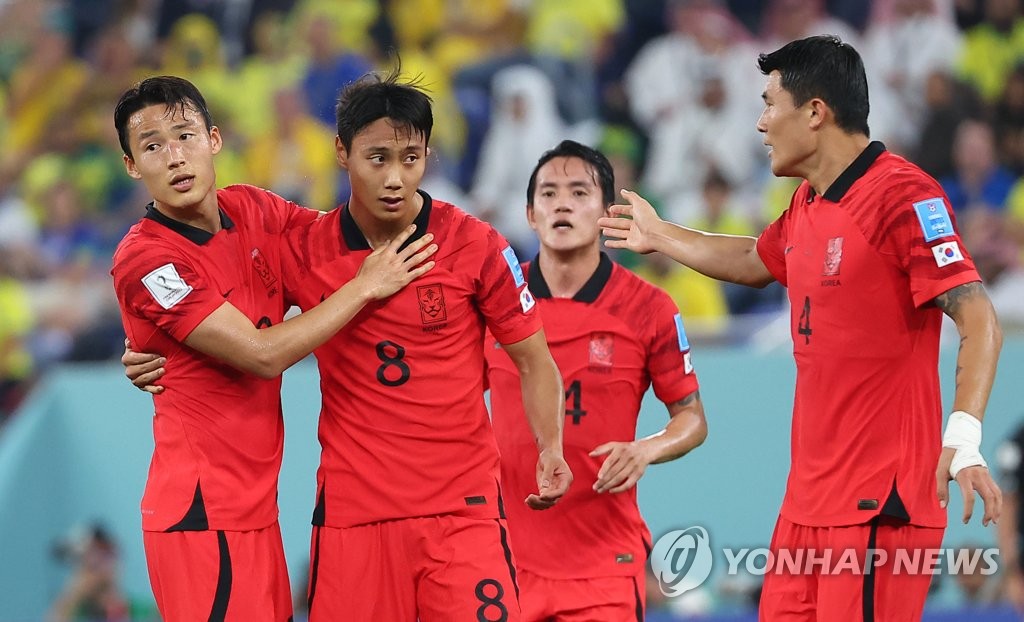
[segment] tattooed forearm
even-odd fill
[[[958,313],[964,301],[980,295],[985,296],[984,288],[980,282],[971,282],[955,287],[940,295],[935,300],[935,304],[947,314],[952,317]]]
[[[681,400],[671,405],[672,406],[681,406],[679,407],[687,406],[695,402],[700,400],[699,389]]]

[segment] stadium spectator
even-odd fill
[[[765,108],[756,126],[769,146],[773,174],[803,178],[788,210],[758,237],[711,235],[660,221],[651,206],[636,194],[625,192],[631,206],[613,206],[612,213],[633,218],[602,218],[609,245],[644,252],[659,251],[714,278],[760,287],[777,280],[789,289],[794,357],[797,365],[790,476],[771,547],[814,549],[850,546],[883,549],[940,546],[946,521],[949,479],[956,478],[965,499],[963,521],[972,515],[975,491],[984,499],[983,525],[1000,517],[1001,496],[980,453],[981,424],[993,380],[1002,338],[998,322],[969,254],[959,238],[948,202],[936,181],[868,137],[866,75],[857,51],[831,35],[794,41],[758,60],[766,79]],[[921,617],[930,579],[929,575],[896,573],[890,564],[876,567],[869,582],[856,575],[770,573],[766,577],[760,607],[762,619],[848,619],[853,611],[867,618],[914,621]],[[940,444],[941,404],[937,371],[942,312],[954,319],[961,336],[953,410]]]

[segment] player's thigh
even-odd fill
[[[524,622],[591,622],[598,619],[604,622],[642,622],[644,618],[644,596],[636,577],[628,576],[588,578],[565,580],[551,580],[520,571],[520,590]],[[539,598],[548,604],[543,610],[532,609],[532,603],[537,603]]]
[[[818,620],[846,619],[870,622],[917,622],[921,618],[931,579],[924,564],[902,565],[897,571],[896,566],[898,556],[907,556],[911,559],[925,559],[925,551],[938,549],[941,545],[943,530],[902,524],[880,516],[869,524],[834,529],[833,549],[848,556],[856,555],[858,572],[834,572],[827,576],[822,577],[818,595]],[[868,549],[876,551],[868,556]]]
[[[885,563],[880,563],[865,586],[865,598],[869,605],[864,611],[873,618],[865,616],[866,620],[877,622],[917,622],[921,618],[933,575],[931,571],[933,567],[926,562],[929,556],[928,551],[937,551],[941,546],[944,530],[940,528],[930,528],[898,524],[882,519],[877,529],[875,548],[886,553]],[[912,563],[918,559],[921,563]],[[911,563],[903,564],[910,559]]]
[[[333,622],[340,620],[355,622],[377,622],[384,620],[399,622],[416,622],[415,588],[411,575],[412,562],[404,545],[401,520],[347,528],[314,527],[312,534],[308,592],[309,622]]]
[[[417,603],[421,622],[447,622],[453,620],[470,620],[478,622],[518,622],[521,618],[516,573],[505,521],[500,519],[475,519],[452,516],[444,516],[424,519],[411,519],[417,527],[417,547],[421,552],[421,573],[417,586]]]
[[[784,567],[773,566],[765,575],[759,605],[759,622],[817,622],[816,614],[818,579],[817,575],[801,572],[790,572]],[[780,559],[780,550],[797,551],[815,548],[819,534],[812,528],[794,524],[780,516],[777,521],[770,546],[770,550],[774,559]]]
[[[200,620],[251,621],[286,621],[292,616],[291,596],[279,527],[275,525],[264,529],[244,532],[222,531],[144,532],[144,543],[152,587],[163,619],[168,622]]]

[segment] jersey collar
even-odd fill
[[[610,278],[613,268],[613,263],[605,253],[601,252],[598,266],[594,273],[571,300],[583,303],[591,303],[595,302]],[[531,262],[528,275],[529,288],[536,298],[552,298],[550,289],[543,276],[538,255]]]
[[[863,176],[878,157],[886,151],[884,144],[879,141],[872,141],[840,175],[824,193],[823,198],[834,203],[840,202],[855,182]],[[815,192],[812,188],[808,196],[808,203],[815,198]]]
[[[204,245],[210,241],[214,236],[214,234],[200,228],[173,219],[165,215],[155,208],[155,204],[152,202],[147,205],[145,218],[150,219],[160,224],[181,235],[195,244],[200,245]],[[224,229],[230,229],[234,227],[234,223],[222,209],[218,208],[221,226]]]
[[[372,250],[371,247],[352,216],[347,202],[343,207],[340,220],[341,232],[346,245],[351,250]],[[416,226],[416,231],[402,246],[399,250],[403,249],[426,234],[432,207],[432,198],[424,190],[416,190],[423,198],[423,205],[419,213],[413,221]]]

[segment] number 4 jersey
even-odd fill
[[[504,343],[515,343],[536,333],[542,327],[518,260],[506,241],[491,227],[455,207],[422,194],[424,205],[416,219],[417,236],[433,232],[438,248],[435,268],[391,297],[368,305],[351,322],[315,353],[319,364],[323,405],[318,429],[322,450],[314,524],[344,528],[384,520],[444,514],[497,518],[500,514],[498,454],[485,405],[483,345],[485,326]],[[285,263],[289,297],[306,311],[354,277],[371,249],[346,206],[289,235]]]
[[[938,183],[911,163],[886,151],[880,142],[871,143],[821,197],[804,181],[795,193],[788,209],[760,235],[756,249],[771,274],[788,289],[797,373],[792,427],[791,470],[781,514],[791,522],[812,527],[860,524],[881,513],[927,527],[945,527],[945,516],[935,494],[935,471],[941,444],[942,413],[937,365],[942,313],[932,300],[952,288],[980,278],[956,230],[949,203]]]
[[[651,537],[637,507],[636,487],[626,492],[597,494],[592,488],[604,458],[590,458],[589,453],[607,441],[634,441],[641,400],[652,383],[657,397],[665,403],[675,403],[696,391],[699,385],[690,360],[689,346],[677,308],[667,294],[602,256],[597,270],[573,299],[552,298],[537,261],[528,265],[529,286],[537,297],[550,349],[563,377],[566,393],[564,452],[575,482],[556,506],[542,512],[530,510],[522,501],[536,487],[531,474],[533,438],[524,416],[518,371],[496,340],[489,337],[486,348],[494,430],[501,449],[503,486],[509,497],[506,510],[518,567],[549,578],[564,579],[635,575],[646,561]]]

